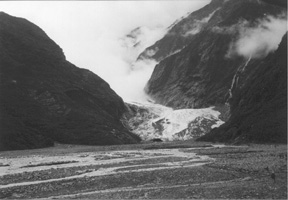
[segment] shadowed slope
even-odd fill
[[[241,143],[244,142],[268,142],[287,143],[287,33],[283,38],[283,39],[278,49],[275,53],[268,56],[260,63],[249,66],[254,69],[249,78],[245,81],[246,83],[242,88],[235,91],[231,100],[231,117],[228,122],[217,129],[215,129],[208,134],[199,139],[203,141],[213,141]]]
[[[139,141],[139,138],[129,132],[124,128],[119,120],[122,115],[125,111],[125,106],[123,101],[109,86],[106,82],[99,77],[88,70],[79,68],[70,63],[66,60],[61,48],[54,42],[37,26],[24,19],[13,17],[1,12],[0,17],[0,94],[0,120],[1,127],[0,134],[0,150],[17,149],[35,148],[53,145],[54,141],[65,143],[94,144],[102,145],[111,144],[133,143]]]
[[[287,60],[287,50],[283,47],[278,50],[276,54],[266,54],[261,57],[246,57],[232,51],[233,47],[245,31],[257,29],[260,22],[264,28],[260,31],[270,28],[265,26],[264,21],[271,22],[271,19],[276,19],[282,22],[287,18],[287,9],[279,6],[279,1],[272,4],[265,1],[243,0],[234,0],[224,1],[212,0],[210,4],[195,12],[172,27],[167,35],[146,50],[155,50],[155,54],[151,57],[159,61],[146,87],[146,91],[157,103],[175,108],[203,108],[213,106],[222,110],[222,114],[228,119],[231,113],[231,118],[227,124],[212,132],[202,138],[209,141],[236,142],[286,142],[287,134],[286,130],[287,122],[286,110],[287,90],[286,82]],[[181,39],[186,40],[183,44]],[[166,43],[166,39],[171,42]],[[279,43],[282,36],[279,37]],[[165,46],[161,44],[170,44]]]

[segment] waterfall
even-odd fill
[[[250,56],[248,60],[246,62],[243,68],[242,67],[241,73],[243,73],[245,71],[246,67],[249,63],[252,57]]]
[[[251,60],[252,58],[251,55],[244,65],[240,65],[235,74],[233,78],[231,86],[229,90],[229,96],[226,102],[227,103],[229,99],[233,98],[232,97],[232,92],[233,88],[236,88],[238,83],[239,77],[240,73],[241,74],[245,71],[246,67],[249,63]]]

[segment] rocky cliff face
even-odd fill
[[[248,43],[248,49],[243,49],[242,41],[251,39],[251,35],[257,33],[254,41],[261,41],[262,33],[270,29],[270,23],[277,19],[287,20],[287,9],[273,4],[267,0],[263,1],[245,0],[230,0],[224,1],[212,0],[210,4],[190,15],[172,27],[167,35],[141,54],[139,58],[151,58],[160,61],[156,66],[145,90],[157,103],[175,108],[206,108],[212,106],[231,110],[227,116],[231,115],[229,121],[217,129],[211,131],[203,140],[228,142],[287,142],[287,86],[286,82],[287,76],[287,51],[284,38],[278,50],[276,51],[278,45],[267,51],[267,43],[260,44],[257,48],[253,46],[254,42]],[[281,31],[275,31],[265,41],[271,40]],[[286,21],[282,26],[284,30],[278,43],[287,30]],[[152,56],[147,56],[147,51],[154,52]],[[277,4],[284,4],[279,0]]]
[[[245,66],[249,58],[228,54],[231,49],[231,44],[241,36],[241,31],[255,26],[260,19],[264,19],[268,16],[275,16],[282,15],[287,16],[287,11],[280,7],[271,5],[261,1],[247,0],[240,1],[236,0],[222,1],[214,0],[210,4],[199,10],[191,14],[174,26],[166,36],[142,53],[143,56],[147,50],[155,50],[156,53],[151,57],[161,61],[155,68],[146,88],[146,92],[158,103],[176,108],[199,108],[208,107],[214,105],[223,105],[229,100],[229,94],[235,73],[237,72],[240,66]],[[254,62],[255,58],[249,61]]]
[[[24,19],[13,17],[1,12],[0,17],[0,108],[0,150],[19,149],[36,148],[50,146],[55,142],[80,144],[99,145],[133,143],[139,141],[139,138],[125,129],[119,119],[120,119],[126,108],[122,100],[109,86],[106,82],[99,77],[88,70],[79,68],[70,63],[66,60],[61,48],[54,42],[37,26]]]
[[[238,143],[245,142],[287,143],[287,33],[283,38],[279,47],[276,52],[268,56],[260,62],[252,63],[246,67],[253,69],[249,77],[243,83],[243,79],[239,78],[239,84],[242,84],[242,87],[238,87],[233,91],[233,95],[231,99],[231,117],[224,125],[212,131],[199,140],[206,141],[214,141]]]

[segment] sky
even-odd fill
[[[51,39],[55,41],[63,50],[67,60],[79,67],[88,69],[95,73],[109,83],[111,88],[126,101],[145,101],[146,96],[143,90],[157,62],[150,60],[135,62],[138,56],[144,49],[163,37],[169,26],[177,19],[208,4],[211,0],[169,1],[164,1],[159,1],[0,1],[0,10],[14,16],[25,18],[43,29]],[[139,36],[135,42],[124,37],[137,27],[140,27]],[[137,48],[133,47],[134,43],[141,41]]]

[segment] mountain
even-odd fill
[[[227,58],[227,53],[231,47],[231,43],[239,36],[239,29],[251,26],[266,15],[279,15],[287,10],[275,6],[257,1],[247,0],[240,1],[234,0],[229,1],[213,1],[208,5],[201,9],[193,13],[173,27],[170,32],[175,29],[174,34],[168,33],[164,38],[157,42],[151,47],[159,49],[157,52],[161,53],[161,57],[165,57],[155,68],[146,88],[146,92],[158,103],[175,108],[201,108],[216,105],[224,105],[228,98],[233,78],[240,65],[245,65],[249,58],[237,56],[231,59]],[[195,24],[208,17],[210,19],[202,25],[200,29],[196,27],[197,33],[189,36],[184,46],[182,42],[178,42],[179,38],[185,38],[183,28],[189,33],[194,31]],[[157,44],[168,44],[166,37],[174,37],[168,40],[176,42],[164,47],[165,53],[161,51],[162,47]],[[180,51],[169,56],[165,52],[174,51],[175,45]],[[192,30],[184,28],[192,26]],[[195,14],[198,18],[194,19]],[[161,59],[157,56],[156,59]]]
[[[222,4],[223,0],[215,0],[206,6],[196,11],[189,14],[188,16],[175,21],[172,25],[168,27],[168,32],[162,39],[158,41],[153,45],[149,47],[139,55],[138,59],[153,59],[157,61],[160,61],[167,57],[176,53],[183,49],[191,40],[195,34],[201,31],[201,29],[207,25],[207,23],[212,16]]]
[[[273,143],[287,143],[287,32],[282,40],[280,45],[276,52],[268,56],[262,62],[253,63],[248,67],[253,69],[249,77],[241,87],[233,91],[233,96],[231,100],[231,117],[224,125],[212,131],[198,140],[207,141],[232,142],[235,143],[250,142]],[[244,80],[239,79],[240,84]]]
[[[163,38],[140,54],[139,59],[151,58],[159,61],[154,70],[151,77],[146,86],[145,91],[156,103],[171,107],[175,109],[204,108],[215,106],[230,119],[227,123],[214,130],[204,138],[215,141],[229,142],[242,141],[267,142],[282,142],[287,137],[286,118],[286,110],[287,90],[285,81],[287,77],[285,61],[287,53],[286,49],[280,46],[276,52],[278,45],[287,30],[287,9],[273,4],[269,1],[241,0],[212,0],[211,3],[199,10],[194,12],[174,25]],[[239,140],[239,135],[243,135],[245,131],[247,135]],[[152,56],[147,55],[147,51],[154,52]],[[223,131],[227,134],[220,140],[220,135],[225,135]],[[227,136],[234,132],[234,137]],[[277,133],[273,133],[273,126]],[[273,108],[275,111],[272,118]],[[262,122],[266,125],[261,127]],[[280,5],[282,1],[277,1]],[[281,56],[282,60],[278,62]]]
[[[140,141],[139,137],[131,133],[124,127],[120,121],[121,116],[127,109],[123,101],[110,87],[107,83],[98,76],[88,70],[79,68],[67,61],[61,48],[47,36],[45,32],[35,25],[25,19],[13,17],[1,11],[0,16],[0,123],[0,150],[25,149],[52,146],[54,142],[80,144],[99,145],[134,143]]]

